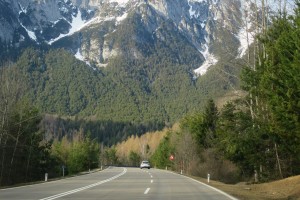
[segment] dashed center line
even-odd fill
[[[148,193],[150,190],[150,188],[147,188],[144,193],[144,194],[148,194]]]
[[[153,183],[153,180],[151,180],[151,183]]]

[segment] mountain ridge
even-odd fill
[[[27,37],[19,33],[19,38],[14,39],[10,37],[12,32],[2,34],[2,41],[11,40],[11,41],[19,39],[18,43],[22,43],[22,38],[29,39],[38,43],[46,42],[50,45],[65,37],[73,37],[73,34],[80,32],[98,25],[103,27],[108,26],[110,27],[101,38],[94,38],[104,40],[103,44],[97,44],[96,41],[91,41],[92,49],[104,49],[100,52],[93,51],[93,56],[89,55],[86,51],[91,51],[86,44],[81,43],[82,39],[75,38],[73,43],[77,43],[77,48],[72,47],[70,50],[75,55],[79,51],[85,59],[96,62],[97,66],[105,66],[102,60],[106,60],[116,55],[118,50],[106,43],[113,43],[113,41],[106,41],[105,36],[112,34],[117,30],[119,25],[127,18],[129,13],[135,12],[140,14],[142,24],[150,34],[156,35],[156,32],[164,21],[168,20],[172,21],[178,32],[182,34],[182,38],[187,38],[190,43],[195,46],[205,59],[213,58],[212,64],[216,63],[217,59],[211,52],[210,46],[214,38],[213,34],[214,30],[212,30],[216,24],[212,25],[214,20],[218,19],[220,11],[223,15],[227,15],[231,12],[221,10],[226,9],[227,5],[232,5],[231,1],[203,1],[198,0],[173,1],[165,0],[161,1],[141,0],[116,1],[112,0],[100,1],[80,1],[60,0],[38,1],[39,2],[25,0],[8,4],[6,7],[15,12],[16,16],[14,20],[15,24],[19,23],[19,27],[27,32]]]
[[[239,81],[237,77],[243,65],[241,59],[246,53],[252,42],[251,38],[254,28],[252,22],[255,16],[251,10],[256,8],[250,0],[221,1],[211,0],[130,0],[126,1],[104,0],[46,0],[42,1],[26,0],[14,1],[0,0],[0,9],[6,11],[0,16],[4,19],[0,22],[0,58],[14,57],[20,69],[25,68],[24,72],[31,80],[27,97],[44,112],[71,115],[96,116],[101,119],[113,119],[119,121],[151,121],[156,119],[160,121],[174,122],[187,113],[199,109],[205,104],[205,100],[223,95],[235,88],[239,89]],[[34,50],[28,48],[23,54],[19,53],[29,47],[34,47]],[[241,40],[245,33],[247,39]],[[29,64],[31,69],[27,69]]]

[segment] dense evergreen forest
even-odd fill
[[[164,168],[168,166],[176,170],[181,169],[190,174],[205,176],[207,172],[216,179],[228,182],[236,182],[242,179],[257,182],[261,182],[278,179],[300,174],[300,91],[300,5],[298,1],[295,16],[287,16],[283,14],[273,19],[272,25],[260,34],[255,44],[259,54],[256,55],[254,65],[245,66],[242,75],[242,88],[249,94],[245,97],[228,103],[221,109],[217,109],[213,100],[209,100],[204,111],[189,115],[183,118],[180,123],[181,131],[170,131],[151,158],[153,164],[158,167]],[[172,153],[178,158],[173,161],[167,159]]]
[[[147,132],[151,131],[160,130],[165,127],[165,124],[159,124],[158,122],[148,123],[138,123],[115,122],[110,120],[104,121],[94,120],[88,119],[90,120],[81,119],[76,117],[74,118],[65,118],[57,116],[46,115],[41,122],[41,127],[45,132],[45,138],[54,138],[60,140],[64,137],[71,139],[75,133],[79,130],[89,134],[97,143],[102,144],[106,146],[111,146],[121,141],[125,140],[132,135],[139,136]]]
[[[26,91],[25,96],[43,112],[51,114],[57,114],[65,116],[73,116],[77,115],[82,117],[93,116],[99,120],[111,120],[119,122],[148,122],[157,121],[165,123],[172,123],[181,118],[185,113],[199,108],[207,99],[207,95],[211,94],[215,94],[219,92],[224,95],[230,88],[221,85],[231,84],[231,81],[225,80],[216,81],[218,77],[203,78],[208,81],[214,80],[212,84],[205,84],[205,81],[201,79],[195,81],[192,77],[182,65],[170,63],[161,64],[151,67],[150,64],[156,62],[149,61],[149,66],[143,66],[142,61],[130,62],[124,63],[125,59],[117,58],[111,62],[110,66],[96,70],[77,60],[69,53],[61,49],[48,51],[44,53],[36,49],[27,49],[20,57],[15,65],[10,67],[15,68],[14,72],[24,80],[24,86]]]

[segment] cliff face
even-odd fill
[[[176,37],[193,46],[202,58],[203,61],[207,61],[212,65],[216,63],[221,57],[222,51],[213,47],[219,44],[230,40],[234,45],[237,50],[241,42],[236,36],[244,26],[243,17],[243,7],[245,2],[240,0],[205,0],[101,0],[28,0],[12,1],[6,0],[0,2],[0,9],[6,12],[1,12],[0,33],[0,37],[3,45],[11,44],[17,46],[24,41],[29,40],[38,44],[46,43],[51,46],[66,48],[79,57],[94,63],[98,66],[106,66],[110,58],[117,56],[123,53],[120,46],[124,46],[124,37],[128,37],[121,29],[126,24],[133,27],[130,39],[140,44],[146,42],[147,45],[154,46],[158,41],[167,42],[169,31],[178,33]],[[138,46],[134,47],[132,46],[127,48],[126,55],[134,57],[145,56],[141,51]],[[200,70],[206,73],[206,69],[198,70],[198,74]],[[205,63],[201,62],[198,65],[198,67]],[[239,53],[235,50],[235,54]]]

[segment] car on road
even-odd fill
[[[140,167],[141,169],[146,168],[150,169],[150,165],[149,161],[145,160],[141,162]]]

